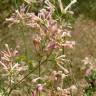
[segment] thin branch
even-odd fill
[[[19,85],[19,84],[23,82],[23,80],[27,78],[29,76],[36,70],[38,69],[39,65],[38,65],[26,75],[18,82],[11,88],[8,94],[8,96],[10,96],[11,93],[14,88],[15,87]],[[45,60],[41,62],[42,66],[46,61],[48,61],[48,59],[50,56],[49,54],[46,59],[46,60]]]

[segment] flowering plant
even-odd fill
[[[29,28],[33,31],[33,29],[36,31],[32,32],[32,36],[31,40],[32,44],[32,68],[29,68],[31,67],[27,65],[30,65],[29,62],[21,61],[17,62],[15,57],[15,59],[13,59],[17,52],[18,51],[11,51],[7,44],[6,47],[8,52],[4,51],[0,53],[3,53],[3,58],[1,54],[1,59],[0,63],[7,74],[5,77],[7,78],[8,75],[8,80],[5,82],[2,83],[7,84],[2,88],[3,95],[8,96],[14,96],[17,94],[21,96],[21,95],[25,93],[26,94],[29,96],[30,94],[33,96],[41,96],[45,95],[50,96],[71,96],[72,94],[76,94],[77,88],[75,85],[71,85],[66,88],[64,88],[64,79],[69,76],[71,75],[71,68],[67,68],[68,62],[70,65],[70,61],[65,54],[65,48],[70,49],[70,48],[73,49],[75,44],[75,41],[70,40],[71,34],[71,27],[68,25],[61,25],[54,19],[52,15],[54,12],[54,6],[48,1],[47,0],[45,8],[41,9],[38,13],[38,15],[35,15],[35,13],[31,13],[27,12],[24,3],[20,8],[20,10],[16,10],[12,15],[11,17],[6,19],[7,22],[11,22],[9,25],[10,28],[13,24],[17,24],[24,27]],[[6,91],[6,92],[4,91],[5,89]],[[67,62],[67,66],[66,64]]]

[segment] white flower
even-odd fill
[[[70,89],[72,93],[72,94],[76,94],[77,90],[78,90],[76,86],[74,85],[73,84],[70,88]]]
[[[76,44],[75,41],[67,41],[63,44],[61,45],[65,47],[74,48],[72,47]]]
[[[63,90],[59,87],[57,87],[57,91],[61,91]]]
[[[78,1],[76,0],[72,0],[68,6],[64,9],[65,13],[69,10],[67,9],[70,9],[72,5],[76,3]]]
[[[36,81],[44,78],[39,77],[37,78],[33,79],[32,82],[34,83],[38,82]]]
[[[81,61],[85,64],[84,65],[90,64],[91,63],[89,57],[85,57],[85,59]]]
[[[68,32],[64,31],[62,34],[62,37],[67,37],[65,36],[71,37],[70,31],[66,31]]]
[[[67,76],[69,76],[63,73],[62,75],[62,79],[63,79]]]

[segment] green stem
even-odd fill
[[[32,74],[33,72],[39,68],[39,65],[36,66],[36,67],[27,74],[18,82],[11,88],[8,94],[8,96],[10,96],[11,93],[14,88],[15,87],[22,83],[22,81]],[[51,55],[47,56],[46,60],[42,61],[41,64],[42,65],[46,62],[47,62],[49,57],[51,57],[49,56]]]

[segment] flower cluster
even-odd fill
[[[35,29],[35,32],[32,33],[32,52],[33,58],[32,56],[32,61],[36,63],[36,67],[39,67],[39,74],[36,73],[35,79],[31,78],[31,83],[36,86],[35,89],[30,89],[35,91],[31,91],[32,95],[33,96],[37,96],[38,94],[45,93],[52,94],[50,95],[48,96],[54,96],[53,94],[55,94],[57,96],[68,96],[68,94],[72,94],[70,92],[70,90],[74,93],[73,91],[78,89],[76,87],[72,86],[69,88],[65,89],[63,85],[63,81],[70,73],[66,66],[65,68],[64,62],[68,62],[69,60],[67,59],[65,54],[64,51],[65,48],[73,48],[75,44],[75,41],[70,40],[71,34],[71,27],[70,29],[67,25],[65,26],[60,25],[52,16],[52,15],[54,11],[54,6],[53,6],[49,1],[45,2],[47,6],[39,11],[38,15],[35,15],[35,13],[30,13],[26,12],[25,8],[27,8],[24,5],[20,7],[20,10],[16,10],[14,14],[9,18],[6,19],[8,23],[9,22],[13,22],[10,24],[18,23],[25,27],[32,28],[30,29]],[[15,65],[11,68],[17,68],[17,63],[16,65]],[[5,67],[5,64],[1,64]],[[55,69],[56,69],[56,71],[52,71]],[[48,72],[47,73],[47,74],[44,73]],[[33,68],[34,70],[34,65]],[[26,75],[25,77],[27,78]],[[51,64],[51,68],[50,66]],[[19,71],[19,68],[18,69]]]

